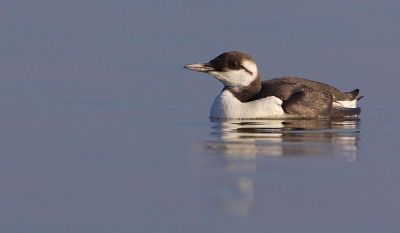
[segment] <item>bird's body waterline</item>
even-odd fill
[[[284,77],[268,80],[261,82],[260,76],[256,64],[251,56],[235,51],[222,54],[207,63],[198,63],[186,65],[185,68],[196,71],[207,73],[213,76],[224,84],[224,88],[219,95],[215,98],[210,111],[210,117],[222,119],[243,118],[249,119],[268,118],[290,118],[294,117],[315,118],[357,117],[362,110],[356,106],[357,101],[363,97],[356,98],[359,92],[358,88],[350,92],[342,92],[336,88],[327,84],[306,79],[294,77]]]

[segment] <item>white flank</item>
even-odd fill
[[[281,106],[282,102],[279,98],[273,97],[268,97],[253,101],[244,103],[240,102],[231,92],[227,91],[223,91],[216,97],[211,108],[210,113],[210,117],[213,118],[229,119],[230,118],[242,118],[246,119],[253,118],[283,118],[288,116],[283,110]]]
[[[357,100],[355,99],[356,100],[348,101],[336,101],[332,103],[332,106],[335,107],[353,108],[356,108]]]

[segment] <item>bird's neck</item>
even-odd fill
[[[231,92],[236,98],[242,102],[247,102],[261,90],[261,82],[259,74],[258,77],[247,86],[239,87],[234,87],[228,86],[224,87],[223,91],[225,91],[226,90]]]

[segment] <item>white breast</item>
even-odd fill
[[[287,117],[287,114],[285,114],[281,106],[282,102],[283,101],[276,97],[268,97],[253,101],[244,103],[240,102],[230,91],[223,91],[216,97],[211,108],[210,113],[210,118],[220,118],[224,119],[233,118],[268,118]]]

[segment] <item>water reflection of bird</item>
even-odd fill
[[[201,205],[214,210],[219,210],[232,214],[246,216],[258,211],[260,201],[257,197],[265,196],[257,194],[261,189],[259,181],[260,174],[276,175],[276,167],[283,164],[265,160],[266,157],[281,158],[287,158],[315,156],[340,156],[350,161],[357,161],[357,145],[360,135],[359,129],[360,119],[350,119],[335,120],[327,119],[296,119],[252,120],[231,120],[211,119],[214,124],[210,133],[217,139],[203,141],[198,144],[201,149],[195,151],[202,151],[201,156],[194,156],[193,166],[201,170],[201,174],[208,174],[204,177],[196,173],[195,177],[198,182],[198,186],[202,185],[207,192],[200,192],[202,196]],[[281,178],[281,172],[289,177],[298,179],[297,175],[305,175],[284,167],[291,163],[282,163],[286,165],[278,170]],[[213,169],[225,172],[210,172]],[[218,155],[216,156],[205,156],[205,154]]]
[[[357,97],[360,90],[356,89],[350,92],[342,92],[336,88],[323,83],[295,77],[289,77],[277,78],[261,82],[260,76],[256,65],[252,57],[246,54],[234,51],[222,54],[207,63],[199,63],[186,65],[185,68],[196,71],[210,74],[216,78],[224,84],[224,88],[220,94],[216,97],[210,111],[210,118],[217,118],[228,119],[237,118],[246,119],[282,117],[303,117],[312,118],[321,117],[325,118],[338,117],[357,117],[362,110],[355,105],[362,97]]]
[[[213,127],[212,134],[218,138],[218,140],[212,140],[203,142],[207,149],[212,150],[222,155],[229,156],[249,157],[266,156],[315,155],[343,155],[355,159],[357,144],[359,133],[359,119],[346,120],[314,119],[290,119],[282,120],[211,120],[218,124]]]

